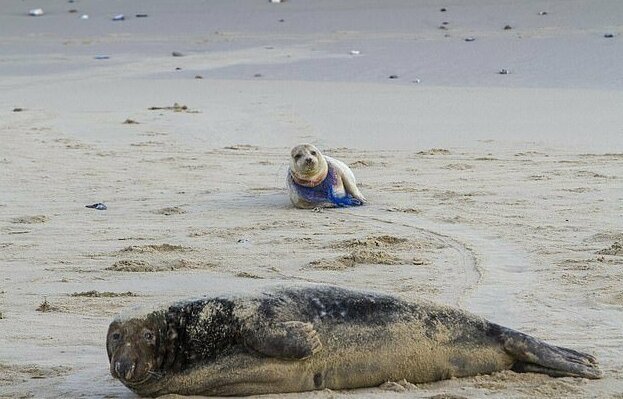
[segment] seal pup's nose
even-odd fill
[[[310,165],[314,163],[314,159],[310,157],[308,157],[305,159],[305,163],[308,165]]]

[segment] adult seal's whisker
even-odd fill
[[[164,375],[164,374],[160,372],[150,371],[148,372],[149,376],[150,376],[154,377],[158,379],[162,378]]]

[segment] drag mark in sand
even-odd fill
[[[483,277],[483,271],[479,266],[478,261],[473,251],[461,242],[447,235],[442,234],[427,228],[417,226],[414,224],[405,223],[402,219],[406,218],[415,219],[410,213],[405,212],[397,217],[393,215],[388,215],[384,209],[375,209],[375,211],[382,211],[383,214],[376,213],[374,215],[368,214],[360,214],[349,211],[339,211],[357,218],[365,218],[368,222],[372,221],[383,225],[382,229],[387,231],[387,225],[405,227],[411,230],[419,233],[428,239],[452,250],[457,254],[459,261],[458,269],[460,274],[460,278],[454,279],[454,283],[461,285],[455,290],[451,291],[460,293],[452,299],[453,304],[463,307],[463,302],[479,285]]]
[[[443,280],[455,286],[445,290],[453,295],[446,300],[452,304],[469,310],[501,323],[519,326],[530,325],[534,318],[531,313],[524,311],[528,308],[535,310],[534,304],[527,303],[526,294],[535,282],[536,275],[529,270],[530,263],[526,252],[512,244],[497,238],[493,233],[489,235],[463,224],[445,224],[433,222],[410,215],[380,214],[381,209],[370,208],[357,213],[350,211],[340,211],[351,216],[368,219],[368,223],[375,222],[382,224],[385,231],[392,232],[387,226],[409,228],[452,249],[458,255],[459,263],[446,271],[450,274]],[[516,304],[523,301],[522,307]]]

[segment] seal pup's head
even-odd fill
[[[127,386],[131,388],[137,387],[153,379],[161,376],[160,370],[167,359],[168,352],[166,348],[170,346],[168,341],[176,337],[168,334],[164,315],[158,312],[154,312],[144,317],[125,319],[118,318],[111,323],[108,330],[106,346],[110,364],[110,371],[113,377],[117,378]]]
[[[296,183],[308,187],[313,187],[318,185],[326,178],[328,171],[328,164],[321,152],[313,145],[309,144],[296,145],[291,151],[290,168],[290,174]]]

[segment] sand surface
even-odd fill
[[[347,392],[326,391],[273,397],[429,397],[444,393],[471,398],[623,398],[623,127],[622,28],[623,3],[616,1],[289,1],[283,4],[246,0],[215,2],[147,0],[127,1],[6,1],[0,10],[0,398],[132,398],[133,394],[109,375],[104,343],[107,326],[116,313],[136,305],[149,305],[207,294],[258,289],[273,284],[325,282],[390,292],[409,298],[422,297],[458,306],[549,341],[597,355],[605,372],[605,379],[593,381],[506,372],[404,388],[399,384]],[[351,165],[370,206],[314,212],[292,209],[284,187],[290,146],[307,141]],[[105,212],[84,207],[97,201],[107,204]],[[27,17],[28,9],[43,7],[42,17]],[[112,16],[124,13],[127,20],[113,23]],[[48,312],[36,311],[45,300]]]

